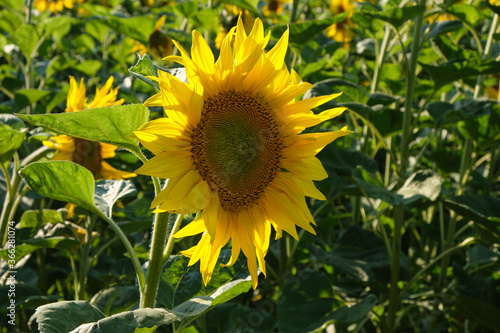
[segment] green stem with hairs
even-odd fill
[[[408,75],[406,91],[404,116],[403,121],[401,149],[400,169],[398,175],[398,186],[402,186],[406,180],[406,175],[408,166],[409,152],[409,145],[412,129],[411,131],[412,110],[417,61],[420,50],[420,41],[422,29],[423,12],[415,18],[415,25],[410,58],[408,63],[407,71]],[[401,238],[401,229],[404,223],[404,205],[399,205],[394,207],[394,234],[391,263],[391,281],[389,293],[389,301],[387,315],[387,321],[388,331],[391,333],[396,331],[396,315],[399,303],[399,293],[398,286],[400,266]],[[420,0],[418,4],[424,5],[426,0]]]
[[[183,216],[182,214],[178,214],[176,219],[172,227],[168,232],[168,239],[163,256],[163,266],[168,260],[169,259],[172,252],[174,243],[175,243],[174,238],[175,233],[179,230],[182,223]]]
[[[140,304],[140,308],[154,308],[159,284],[164,262],[163,255],[166,243],[168,230],[169,218],[170,214],[166,212],[157,213],[154,222],[151,247],[150,252],[150,256],[143,297],[141,299]]]

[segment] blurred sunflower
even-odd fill
[[[230,27],[234,26],[234,23],[240,18],[242,19],[243,25],[247,34],[250,32],[254,24],[255,18],[248,10],[239,7],[235,5],[224,4],[224,7],[222,11],[222,15],[223,21],[218,32],[214,42],[217,49],[220,49],[223,41],[227,34],[230,29],[228,26]]]
[[[262,11],[264,16],[271,16],[274,12],[277,16],[281,14],[283,10],[283,5],[288,1],[286,0],[271,0],[266,2],[268,3],[262,7]]]
[[[328,37],[333,39],[338,42],[343,43],[346,45],[351,41],[354,35],[353,31],[350,28],[352,25],[351,19],[353,7],[352,0],[332,0],[330,4],[330,9],[333,14],[337,15],[341,14],[345,12],[349,12],[348,17],[344,21],[337,23],[333,24],[326,29],[326,33]]]
[[[133,133],[155,156],[135,172],[169,179],[168,184],[153,200],[152,207],[157,207],[155,212],[196,213],[202,211],[202,215],[175,234],[176,239],[202,233],[198,244],[182,253],[190,258],[189,266],[201,260],[200,268],[205,285],[209,282],[221,249],[232,240],[232,255],[227,265],[233,265],[242,250],[246,258],[254,289],[257,285],[258,264],[265,276],[266,272],[264,259],[269,247],[272,226],[278,239],[284,230],[298,240],[296,225],[314,234],[314,220],[306,204],[305,196],[325,201],[325,196],[315,188],[313,181],[326,178],[327,174],[316,155],[323,147],[337,138],[351,133],[345,128],[331,132],[299,134],[305,129],[342,114],[345,108],[334,108],[316,115],[310,110],[329,101],[340,94],[316,97],[296,102],[296,98],[311,88],[311,84],[302,82],[295,71],[289,72],[284,62],[289,34],[288,29],[276,45],[266,54],[265,48],[271,36],[264,37],[263,23],[257,18],[251,32],[247,37],[241,17],[224,39],[218,60],[214,64],[214,56],[209,46],[200,33],[193,30],[191,56],[174,40],[182,55],[166,57],[185,66],[188,84],[165,72],[159,71],[160,92],[144,102],[148,106],[163,106],[167,117],[150,121]]]
[[[164,15],[155,23],[155,29],[150,35],[148,40],[149,48],[153,53],[155,55],[159,57],[164,57],[172,54],[174,47],[173,43],[171,38],[161,31],[161,28],[165,25],[166,19],[166,15]],[[133,53],[138,52],[142,56],[148,52],[148,48],[140,42],[132,39],[131,41],[132,47],[130,52]]]
[[[73,8],[73,0],[35,0],[34,5],[39,11],[44,12],[48,10],[49,11],[55,14],[59,13],[60,12],[65,8],[63,7],[69,8]]]
[[[121,179],[135,176],[137,174],[118,170],[103,160],[114,157],[117,147],[109,144],[95,142],[63,135],[58,135],[48,140],[43,141],[43,145],[56,149],[58,151],[52,160],[62,160],[71,161],[81,165],[93,173],[94,179]],[[66,112],[75,112],[90,108],[119,105],[123,104],[124,99],[116,100],[119,87],[111,89],[114,79],[111,75],[102,89],[97,88],[94,99],[89,103],[86,102],[86,89],[82,78],[79,86],[74,77],[70,77],[70,89],[67,98],[67,105]]]

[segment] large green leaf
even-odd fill
[[[148,108],[141,104],[135,104],[133,105],[117,106],[88,109],[77,112],[55,114],[33,115],[17,115],[22,119],[36,126],[41,126],[48,130],[58,134],[64,134],[78,138],[112,144],[130,151],[140,156],[141,154],[137,139],[131,137],[132,132],[148,121],[149,113]]]
[[[91,172],[85,168],[75,163],[66,161],[50,161],[48,162],[39,162],[33,163],[20,170],[20,174],[31,189],[37,193],[44,196],[61,201],[74,203],[76,205],[91,211],[95,211],[94,200],[94,178]]]
[[[35,314],[36,319],[40,333],[67,333],[75,329],[82,324],[87,323],[94,322],[99,320],[105,318],[104,314],[96,308],[84,301],[62,301],[64,302],[51,303],[38,308]]]
[[[471,60],[459,59],[447,62],[447,63],[436,66],[421,64],[422,66],[434,81],[435,88],[436,90],[448,84],[467,77],[485,74],[496,74],[500,73],[500,62],[493,60],[469,59]]]
[[[136,190],[134,185],[131,181],[119,180],[101,180],[96,182],[95,187],[95,193],[94,198],[96,207],[102,211],[106,215],[111,218],[113,206],[117,200],[123,197],[135,194]]]
[[[276,39],[279,39],[287,29],[289,29],[290,35],[290,44],[295,50],[299,51],[311,40],[331,25],[342,21],[346,19],[349,13],[345,12],[337,16],[321,20],[313,20],[297,23],[285,24],[281,24],[271,27],[271,36]]]
[[[362,12],[366,15],[389,23],[397,29],[401,26],[406,22],[412,19],[425,11],[425,6],[406,6],[402,8],[393,8],[383,11],[378,12],[370,11]]]
[[[451,124],[455,124],[460,121],[467,121],[467,120],[490,114],[495,104],[491,101],[481,101],[470,99],[463,99],[452,104],[447,102],[432,102],[426,105],[426,108],[429,113],[435,120],[436,127],[440,127]]]

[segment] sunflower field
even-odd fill
[[[0,332],[82,333],[219,332],[429,332],[500,332],[500,2],[493,0],[275,0],[0,0]]]

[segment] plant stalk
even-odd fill
[[[398,186],[402,186],[406,180],[406,175],[408,166],[409,150],[409,144],[411,136],[411,132],[412,110],[417,61],[420,50],[420,39],[422,30],[423,12],[415,18],[414,33],[407,73],[408,77],[407,81],[404,116],[403,121],[400,168],[398,178]],[[389,300],[387,316],[388,330],[391,333],[396,332],[396,315],[399,303],[399,293],[398,286],[400,266],[401,238],[401,229],[404,223],[404,205],[399,205],[394,207],[394,236],[391,263],[391,281],[389,293]],[[420,5],[425,4],[425,0],[419,0]]]
[[[150,257],[146,279],[146,283],[144,287],[144,293],[140,303],[140,308],[154,308],[156,300],[157,292],[163,267],[163,255],[166,243],[170,213],[164,212],[162,213],[157,213],[156,216],[153,228],[152,243],[151,242]]]

